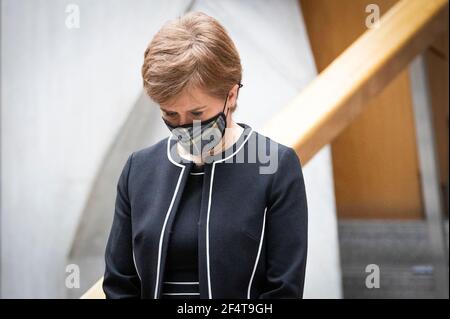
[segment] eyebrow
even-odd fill
[[[193,112],[191,111],[197,111],[207,106],[205,105],[201,105],[203,106],[194,107],[193,109],[187,111]],[[162,111],[169,113],[169,112],[173,112],[174,111],[170,111],[165,109],[161,107],[160,107]]]

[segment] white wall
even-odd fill
[[[2,5],[2,62],[2,134],[2,156],[1,287],[2,297],[56,297],[63,296],[66,258],[81,213],[104,155],[141,92],[140,68],[145,47],[162,22],[183,12],[187,1],[108,0],[79,0],[73,1],[45,0],[3,0]],[[68,15],[65,10],[68,3],[78,4],[80,11],[80,29],[68,29],[64,23]]]

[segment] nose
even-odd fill
[[[187,115],[188,114],[180,114],[179,116],[178,123],[179,121],[178,125],[181,125],[190,124],[191,122]]]

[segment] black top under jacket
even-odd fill
[[[234,298],[264,299],[273,298],[302,298],[307,256],[307,199],[300,160],[292,148],[276,142],[255,131],[248,124],[238,123],[245,130],[231,149],[207,158],[204,171],[198,230],[198,265],[199,297],[203,299]],[[105,252],[105,267],[103,289],[107,298],[161,298],[170,234],[193,163],[182,158],[177,154],[175,137],[170,136],[149,147],[132,153],[128,159],[118,180],[114,217]]]
[[[174,222],[169,240],[161,299],[199,299],[198,266],[198,230],[201,205],[204,170],[204,165],[192,165],[180,203],[175,216]]]

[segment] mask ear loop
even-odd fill
[[[227,117],[228,115],[229,107],[227,110],[227,114],[224,113],[227,101],[228,101],[228,94],[227,94],[223,110],[222,112],[226,115],[224,116]],[[238,90],[239,92],[239,89],[243,87],[243,84],[239,82],[238,85],[239,85]]]
[[[242,89],[243,85],[243,84],[239,82],[238,85],[239,85],[238,90],[237,97],[238,95],[241,87]],[[236,105],[235,106],[236,108]]]
[[[227,101],[228,101],[228,93],[225,100],[225,102],[224,107],[222,112],[225,116],[225,122],[226,124],[226,119],[228,115],[229,109],[228,107],[227,112],[227,114],[224,113]],[[238,90],[239,92],[239,89],[243,87],[243,84],[239,82],[238,85],[239,85]],[[222,147],[224,147],[224,143],[225,143],[224,139],[222,139]],[[212,150],[210,150],[210,152],[214,151]],[[226,131],[226,126],[225,129]],[[211,156],[211,152],[210,154]]]
[[[224,135],[221,142],[222,142],[222,150],[225,146],[225,134],[227,127],[227,122],[228,112],[230,109],[229,107],[227,110],[227,114],[224,113],[225,109],[226,105],[227,107],[228,97],[228,93],[227,96],[225,99],[225,104],[224,104],[222,112],[225,116],[225,130]]]

